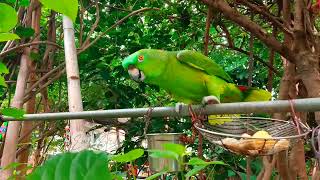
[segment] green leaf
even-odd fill
[[[13,33],[0,33],[0,42],[3,42],[11,40],[19,39],[21,38],[17,35]]]
[[[149,150],[149,152],[151,152],[150,156],[154,158],[163,158],[174,159],[178,160],[179,159],[179,155],[177,153],[170,151],[154,150]]]
[[[123,177],[118,174],[114,172],[113,171],[111,175],[113,180],[123,180]]]
[[[101,152],[96,152],[89,150],[85,150],[80,152],[74,153],[65,153],[59,154],[46,161],[43,165],[36,168],[31,174],[27,176],[26,180],[38,180],[43,179],[47,180],[70,179],[112,179],[111,174],[109,171],[107,166],[108,158],[106,154]]]
[[[171,151],[176,153],[180,156],[184,156],[182,155],[184,154],[186,150],[185,146],[179,144],[167,143],[165,144],[163,144],[164,150]]]
[[[41,55],[38,53],[34,52],[30,52],[30,55],[29,56],[32,61],[36,61],[37,62],[41,59]]]
[[[129,151],[129,152],[122,155],[117,155],[112,157],[111,159],[117,162],[123,163],[124,162],[130,162],[134,160],[139,158],[140,157],[144,154],[144,150],[142,149],[136,149]]]
[[[213,161],[207,162],[199,158],[195,157],[191,158],[187,164],[190,165],[207,165],[205,166],[213,164],[218,165],[225,165],[225,163],[221,161]]]
[[[35,32],[33,28],[28,27],[18,26],[15,30],[15,32],[18,36],[26,38],[31,37],[33,36]]]
[[[189,177],[196,174],[200,171],[206,167],[206,165],[201,165],[199,166],[194,166],[194,168],[192,170],[188,171],[189,172],[185,175],[187,179],[188,177],[189,179]]]
[[[4,76],[1,75],[0,78],[0,86],[7,87],[7,84],[6,84]]]
[[[18,4],[19,6],[28,7],[30,5],[30,1],[28,0],[19,0]]]
[[[6,65],[1,62],[0,63],[0,73],[7,74],[9,73],[9,71],[6,66]]]
[[[167,173],[167,169],[165,169],[161,171],[150,176],[145,179],[147,180],[152,180],[162,175]]]
[[[3,170],[12,169],[14,169],[21,165],[23,163],[14,162],[12,163],[11,163],[3,168]]]
[[[0,15],[1,19],[0,24],[0,32],[7,32],[14,28],[16,25],[18,21],[18,19],[16,11],[10,6],[4,3],[0,3]]]
[[[3,115],[12,117],[18,119],[22,119],[25,113],[26,112],[22,109],[14,108],[5,108],[1,110],[1,112]]]
[[[41,3],[46,7],[53,10],[58,12],[67,16],[74,22],[75,22],[77,16],[78,10],[78,1],[76,0],[40,0]]]

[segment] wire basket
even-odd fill
[[[208,140],[212,143],[222,146],[225,149],[237,154],[251,156],[258,156],[271,155],[281,151],[288,150],[300,139],[306,136],[311,131],[309,127],[301,123],[299,124],[300,134],[296,125],[291,121],[287,121],[267,118],[249,117],[221,117],[213,119],[216,121],[224,121],[224,124],[210,125],[208,121],[201,123],[195,123],[195,128]]]

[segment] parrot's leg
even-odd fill
[[[221,86],[220,86],[216,83],[214,83],[214,81],[210,79],[205,82],[209,95],[210,96],[207,96],[203,97],[202,102],[202,103],[204,106],[210,104],[219,104],[220,102],[220,95],[221,91],[220,93]]]
[[[204,98],[203,96],[202,103],[203,105],[214,104],[219,104],[220,102],[220,100],[215,96],[205,96]]]

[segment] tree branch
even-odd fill
[[[238,1],[247,6],[255,12],[262,15],[271,22],[278,27],[285,33],[291,36],[293,35],[293,32],[288,29],[291,27],[287,27],[275,18],[273,15],[266,11],[254,4],[253,4],[246,0],[238,0]]]
[[[62,49],[64,48],[59,45],[55,43],[48,41],[36,41],[38,42],[33,42],[20,45],[9,49],[1,53],[0,52],[0,57],[4,57],[5,56],[13,51],[19,50],[24,48],[30,46],[41,44],[46,44],[56,46],[58,48]]]
[[[82,49],[82,47],[89,43],[91,36],[96,28],[97,28],[100,18],[99,8],[98,4],[98,0],[96,3],[96,19],[89,32],[86,39],[82,45],[80,49]]]
[[[80,49],[79,49],[78,53],[80,53],[84,51],[96,42],[108,32],[117,26],[121,24],[130,17],[140,13],[143,12],[151,10],[161,10],[158,8],[143,8],[132,12],[120,20],[118,21],[110,27],[105,31],[103,32],[99,35],[90,43],[86,45]]]
[[[253,55],[254,59],[255,59],[261,63],[265,66],[272,70],[277,76],[281,77],[281,73],[277,70],[274,67],[270,66],[270,64],[266,62],[256,55]],[[234,47],[232,47],[228,45],[216,43],[214,43],[214,45],[218,45],[228,48],[232,50],[234,50],[249,56],[250,54],[250,52],[249,52],[237,47],[232,46]]]
[[[207,57],[208,53],[208,49],[209,39],[210,27],[213,15],[213,11],[212,7],[208,7],[207,17],[206,22],[205,34],[204,39],[204,55],[206,55]]]
[[[212,6],[222,12],[225,16],[225,17],[241,26],[242,27],[253,34],[270,48],[275,50],[276,51],[284,57],[286,57],[289,61],[294,62],[296,58],[295,53],[285,46],[275,38],[269,34],[260,26],[254,22],[250,20],[247,16],[243,15],[233,8],[229,6],[229,5],[226,1],[222,0],[217,0],[213,1],[209,0],[203,0],[201,1],[208,5]]]

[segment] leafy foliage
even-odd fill
[[[1,19],[0,24],[0,42],[17,39],[19,39],[19,36],[15,34],[11,33],[7,33],[16,26],[18,19],[17,15],[14,9],[15,8],[13,8],[7,4],[3,3],[0,3],[0,15]]]
[[[52,9],[67,16],[72,19],[73,23],[74,22],[77,16],[78,8],[78,0],[67,0],[69,1],[61,0],[40,0],[41,3],[46,7],[50,9]]]
[[[137,159],[143,155],[144,154],[144,150],[142,149],[134,149],[130,151],[129,152],[122,155],[117,155],[111,158],[111,160],[122,163],[125,162],[131,162],[136,159]]]
[[[22,119],[25,113],[26,112],[22,109],[14,108],[5,108],[1,110],[1,113],[6,116],[10,116],[15,118],[18,119]]]
[[[200,3],[185,0],[177,1],[169,1],[155,0],[151,1],[121,0],[99,0],[99,8],[96,8],[92,1],[84,0],[79,4],[85,14],[81,25],[78,14],[78,2],[74,0],[67,1],[59,0],[41,0],[42,4],[48,8],[69,16],[74,22],[76,42],[78,49],[82,46],[87,37],[92,42],[96,36],[108,30],[107,34],[78,56],[84,110],[89,110],[123,108],[131,108],[155,106],[172,106],[175,102],[165,91],[155,86],[133,82],[121,66],[122,59],[128,55],[142,48],[149,48],[171,50],[193,49],[201,52],[203,48],[203,38],[205,30],[206,13],[207,7]],[[246,85],[248,76],[248,55],[235,49],[229,47],[222,24],[226,27],[232,37],[234,46],[246,52],[252,51],[249,47],[250,34],[243,29],[222,17],[218,12],[212,22],[210,30],[209,56],[224,68],[231,76],[237,84]],[[128,162],[132,161],[141,167],[147,157],[142,150],[133,150],[141,147],[143,131],[146,124],[144,118],[134,118],[124,125],[115,125],[120,129],[125,130],[125,139],[122,145],[117,151],[118,155],[114,157],[117,162],[116,167],[121,167]],[[190,129],[192,125],[190,118],[170,117],[172,118],[151,118],[147,133],[172,132],[183,132],[191,136]],[[233,167],[233,169],[241,174],[245,173],[245,159],[225,151],[218,147],[212,147],[208,142],[204,140],[203,149],[206,159],[215,159],[217,163],[221,161]],[[63,76],[47,88],[52,112],[68,111],[67,79]],[[225,166],[216,166],[211,162],[207,162],[196,158],[192,158],[187,162],[189,170],[186,176],[190,176],[201,170],[207,171],[215,179],[226,179],[229,175],[234,177],[235,173]],[[265,88],[267,81],[268,69],[256,59],[254,65],[253,86]],[[56,125],[57,131],[48,149],[52,152],[64,151],[63,138],[65,122],[60,121]],[[186,147],[174,147],[170,145],[163,151],[153,151],[152,157],[164,157],[177,159],[185,153]],[[124,23],[109,31],[113,24],[133,11],[146,7],[158,7],[160,11],[150,11],[131,17]],[[40,40],[47,40],[50,10],[42,8]],[[257,39],[254,42],[254,55],[267,62],[269,55],[269,49]],[[14,33],[27,40],[34,36],[34,30],[20,24],[14,29]],[[9,91],[11,99],[15,85],[11,84],[6,90],[5,77],[7,71],[0,63],[0,70],[2,74],[0,81],[0,92]],[[38,53],[31,54],[37,67],[42,67],[46,61],[42,61],[45,54],[45,48],[41,45]],[[57,44],[63,46],[61,25],[62,21],[61,16],[56,16],[55,20],[56,26]],[[52,56],[52,69],[64,61],[64,52],[58,49]],[[29,0],[5,0],[15,8],[30,6]],[[12,40],[18,38],[15,34],[5,33],[0,34],[0,41]],[[33,133],[32,147],[37,148],[41,132],[38,130]],[[187,146],[191,149],[190,156],[197,156],[198,140],[194,143]],[[276,54],[274,66],[282,74],[282,66],[280,56]],[[255,176],[261,168],[261,163],[259,159],[251,164]],[[277,96],[280,77],[275,76],[273,79],[274,95]],[[7,62],[17,59],[20,54],[14,52],[3,58]],[[93,34],[89,34],[97,18],[97,9],[99,13],[99,22]],[[10,102],[7,98],[1,106],[5,107]],[[113,178],[119,178],[120,173],[112,173]],[[44,108],[41,104],[38,108],[38,112],[42,112]],[[22,115],[13,111],[14,116],[22,117]],[[112,124],[106,124],[106,129],[115,126]],[[37,103],[41,102],[41,98],[37,96]],[[256,20],[262,25],[265,21]],[[149,178],[159,177],[160,173]],[[9,31],[16,25],[11,24]],[[44,141],[50,142],[49,136]],[[12,79],[17,78],[15,73]],[[270,11],[276,11],[273,7]],[[273,31],[270,27],[267,31]]]
[[[20,39],[20,38],[17,34],[11,33],[0,33],[0,42],[8,41],[11,40]]]
[[[27,176],[27,180],[57,180],[80,179],[88,179],[86,180],[95,179],[111,179],[111,174],[108,169],[107,165],[108,161],[108,156],[105,154],[100,152],[98,153],[92,151],[86,150],[85,151],[74,153],[65,153],[57,155],[45,162],[43,166],[39,166],[31,174]]]
[[[17,23],[18,19],[17,15],[14,9],[10,6],[4,3],[0,3],[0,15],[1,19],[0,26],[0,32],[7,32],[14,28]]]

